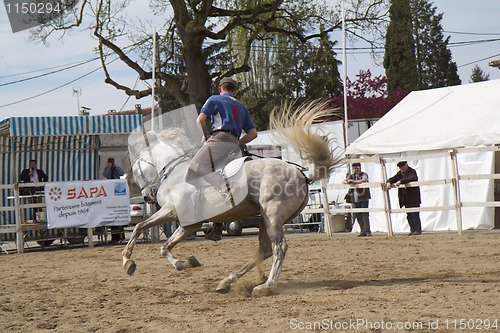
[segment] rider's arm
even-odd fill
[[[207,116],[205,113],[200,113],[197,119],[197,124],[203,135],[206,141],[208,139],[209,135],[206,124]]]
[[[257,130],[254,128],[250,129],[249,129],[244,136],[239,139],[239,144],[242,145],[247,143],[251,141],[257,137]]]

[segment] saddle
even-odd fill
[[[253,159],[248,156],[243,156],[245,157],[240,157],[231,161],[221,168],[216,169],[215,172],[220,174],[223,178],[228,180],[238,174],[241,169],[246,161]],[[197,187],[204,187],[213,186],[201,176],[197,177],[189,176],[186,179],[187,183]]]
[[[222,175],[227,178],[229,178],[233,176],[238,173],[238,172],[246,161],[251,160],[253,159],[249,156],[244,156],[231,161],[225,166],[224,167],[222,171]]]

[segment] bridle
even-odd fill
[[[177,166],[185,162],[190,160],[195,155],[194,151],[189,151],[173,159],[166,164],[159,173],[156,174],[155,178],[151,181],[148,180],[141,166],[140,162],[143,162],[155,168],[156,173],[156,168],[154,164],[148,160],[145,159],[140,156],[138,156],[133,165],[138,163],[138,168],[141,177],[144,181],[145,185],[141,187],[141,191],[149,187],[153,187],[156,185],[160,185],[173,171]]]
[[[135,161],[133,165],[136,165],[138,162],[138,169],[140,173],[140,175],[145,184],[145,185],[141,187],[140,191],[142,192],[145,188],[149,187],[153,187],[155,185],[160,184],[160,180],[158,173],[156,173],[156,175],[152,181],[149,181],[144,172],[140,162],[143,162],[151,166],[155,169],[155,173],[156,172],[156,168],[154,164],[148,160],[145,159],[140,156],[138,156]]]

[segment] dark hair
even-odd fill
[[[37,160],[33,159],[32,160],[31,159],[29,163],[34,162],[36,164],[37,164]]]
[[[354,163],[353,162],[352,167],[361,167],[361,164],[358,162]]]
[[[231,92],[235,92],[237,89],[237,87],[233,84],[229,82],[224,82],[226,83],[222,83],[220,86],[223,90]]]
[[[400,168],[407,164],[407,161],[401,161],[397,163],[397,166]]]
[[[219,86],[226,91],[233,92],[235,92],[237,89],[238,84],[237,81],[229,77],[225,77],[220,81]]]
[[[108,163],[113,163],[113,165],[115,161],[114,158],[108,158]]]

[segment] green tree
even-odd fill
[[[267,129],[269,114],[274,107],[280,105],[283,101],[292,99],[300,101],[304,100],[319,99],[341,93],[341,84],[339,80],[338,66],[339,62],[333,49],[336,43],[329,40],[326,34],[316,42],[309,41],[304,43],[295,38],[280,36],[276,44],[281,46],[274,49],[279,50],[275,55],[275,62],[264,71],[265,77],[272,78],[271,84],[262,92],[261,97],[257,99],[251,94],[243,94],[241,99],[249,108],[252,113],[256,126],[259,130]],[[255,87],[256,83],[250,85]]]
[[[418,89],[427,89],[462,84],[457,72],[457,68],[456,63],[452,61],[452,56],[448,46],[450,37],[444,37],[441,22],[443,14],[436,14],[436,8],[429,0],[410,0],[410,4],[412,19],[412,31],[415,44],[418,84]]]
[[[386,72],[386,76],[389,78],[388,89],[391,92],[399,88],[406,91],[412,91],[418,88],[417,73],[417,67],[415,53],[415,43],[412,32],[412,18],[409,0],[391,0],[391,4],[389,12],[390,20],[386,35],[385,52],[383,64]]]
[[[480,82],[489,80],[489,74],[487,74],[476,64],[473,68],[471,72],[470,79],[470,83]]]

